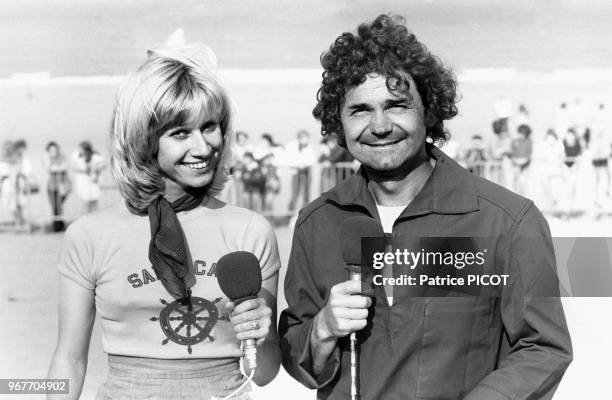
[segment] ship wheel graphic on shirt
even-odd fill
[[[215,339],[210,334],[218,320],[229,320],[228,317],[219,317],[219,312],[215,304],[222,300],[219,297],[212,302],[198,297],[191,297],[192,303],[191,310],[185,299],[179,299],[169,303],[161,298],[160,301],[165,306],[161,311],[159,317],[153,317],[149,319],[152,321],[159,321],[162,329],[167,338],[162,341],[162,345],[166,345],[170,340],[178,344],[186,346],[189,354],[192,353],[192,346],[207,339],[212,342]]]

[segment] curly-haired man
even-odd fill
[[[301,209],[295,228],[284,290],[288,305],[280,320],[284,366],[290,374],[308,387],[318,389],[318,399],[348,399],[351,391],[350,344],[347,335],[358,331],[360,398],[364,400],[401,399],[467,399],[471,400],[534,399],[550,398],[572,358],[571,343],[559,297],[540,297],[541,277],[556,267],[549,230],[546,221],[531,201],[469,173],[431,143],[447,139],[443,121],[456,116],[456,81],[451,71],[407,30],[401,17],[382,15],[371,22],[359,26],[356,34],[342,33],[322,57],[323,81],[313,115],[321,121],[323,135],[332,135],[363,165],[358,173]],[[510,283],[501,296],[411,297],[406,286],[376,286],[372,297],[362,295],[359,282],[347,281],[338,238],[343,220],[361,214],[378,220],[392,237],[496,238],[487,259],[499,270],[508,271]],[[402,271],[397,266],[384,268],[383,276],[396,278]]]

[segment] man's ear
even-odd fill
[[[338,127],[337,131],[333,134],[339,146],[345,149],[347,149],[346,142],[344,134],[342,127]]]
[[[430,128],[434,126],[438,123],[438,119],[435,115],[434,113],[427,109],[425,109],[424,112],[424,120],[426,128]]]

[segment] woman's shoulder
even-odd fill
[[[249,228],[262,229],[272,229],[270,224],[264,216],[254,211],[225,202],[214,197],[212,197],[206,207],[222,220],[224,224],[236,225]]]
[[[125,204],[121,201],[103,209],[84,215],[80,217],[70,224],[73,230],[78,230],[84,233],[89,232],[93,232],[97,237],[108,231],[115,231],[126,225],[135,224],[148,223],[148,219],[144,220],[143,217],[137,216],[131,213],[127,208]]]

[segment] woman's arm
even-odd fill
[[[272,381],[279,371],[281,360],[281,355],[278,336],[276,327],[277,323],[276,314],[277,316],[276,298],[278,275],[276,274],[263,282],[262,289],[259,293],[259,299],[246,301],[237,306],[231,313],[231,319],[238,340],[257,339],[257,366],[253,380],[258,386],[263,386]],[[251,325],[255,321],[259,321],[260,329],[254,330]],[[250,374],[250,369],[244,364],[245,373]],[[233,309],[233,304],[228,301],[228,308]]]
[[[69,395],[48,395],[47,399],[78,399],[81,392],[88,361],[88,351],[95,314],[94,299],[94,291],[82,287],[60,274],[60,295],[58,341],[51,363],[48,375],[49,379],[69,379]]]

